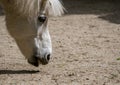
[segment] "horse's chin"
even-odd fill
[[[39,59],[38,62],[39,60],[39,64],[46,65],[49,63],[43,60]]]
[[[39,64],[44,65],[46,65],[50,62],[48,62],[44,59],[42,59],[34,56],[30,59],[28,59],[28,63],[36,67],[40,66],[39,65]]]
[[[32,59],[28,59],[28,63],[36,67],[40,66],[39,65],[39,62],[37,57],[33,57]]]

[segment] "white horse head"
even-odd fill
[[[50,15],[57,16],[59,16],[63,14],[64,13],[64,9],[62,5],[59,0],[1,0],[0,2],[2,3],[4,10],[5,8],[6,16],[6,25],[8,30],[11,35],[15,40],[18,46],[23,54],[27,58],[29,63],[35,66],[38,66],[40,62],[42,65],[48,64],[48,63],[51,57],[52,51],[52,47],[51,40],[47,24],[48,23],[48,19]]]

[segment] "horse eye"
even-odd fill
[[[38,21],[44,23],[45,22],[47,17],[45,15],[41,15],[39,16],[38,17]]]

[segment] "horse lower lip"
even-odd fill
[[[49,62],[44,59],[39,59],[40,63],[43,65],[47,65],[48,63]]]
[[[28,63],[34,66],[38,67],[39,65],[38,59],[39,58],[35,57],[34,56],[33,61],[28,60]]]
[[[45,61],[42,61],[41,64],[43,65],[47,65],[49,63]]]
[[[42,65],[47,65],[49,63],[42,63]]]

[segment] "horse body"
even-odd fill
[[[5,11],[6,17],[6,23],[7,29],[10,34],[15,40],[18,46],[23,54],[28,60],[29,63],[35,66],[38,66],[39,64],[39,62],[45,65],[46,64],[47,64],[50,58],[50,56],[52,53],[52,48],[51,39],[49,34],[48,25],[47,27],[48,19],[50,15],[59,16],[63,14],[63,9],[64,9],[59,0],[0,0],[1,5],[2,4]]]

